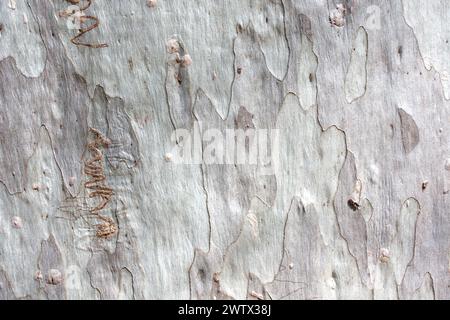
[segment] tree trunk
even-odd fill
[[[92,3],[58,0],[3,0],[0,9],[0,299],[450,299],[450,139],[449,131],[450,109],[450,6],[447,0],[381,1],[331,0],[121,1],[97,0]],[[100,26],[88,31],[98,21]]]

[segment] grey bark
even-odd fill
[[[91,43],[107,43],[109,47],[100,49],[77,46],[69,41],[78,31],[67,28],[67,19],[57,15],[70,4],[64,0],[1,0],[0,11],[0,299],[450,299],[450,263],[450,101],[450,4],[444,0],[362,1],[296,0],[158,1],[150,7],[145,0],[114,1],[96,0],[86,12],[99,18],[101,25],[82,38]],[[212,128],[223,135],[227,129],[279,129],[279,165],[273,174],[262,174],[258,165],[210,164],[176,164],[169,153],[183,145],[172,137],[175,128],[201,134]],[[107,239],[96,236],[97,217],[89,213],[96,200],[89,198],[85,168],[92,136],[88,128],[97,129],[112,142],[103,154],[106,182],[115,191],[104,212],[119,229]],[[171,45],[181,46],[174,54]]]

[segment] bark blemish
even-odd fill
[[[428,186],[429,182],[429,181],[426,180],[422,182],[422,191],[425,191]]]
[[[398,54],[400,57],[401,58],[403,54],[403,47],[400,45],[398,48],[397,53],[398,51]]]
[[[390,262],[389,261],[390,257],[390,253],[388,249],[386,248],[382,248],[380,249],[379,260],[384,263]]]
[[[103,154],[100,148],[107,147],[111,144],[111,141],[105,137],[96,129],[90,127],[90,131],[94,134],[95,139],[87,145],[92,158],[86,161],[84,171],[86,175],[91,178],[85,184],[85,188],[92,190],[89,195],[89,198],[100,198],[101,200],[94,208],[90,209],[90,213],[94,214],[97,218],[101,220],[101,223],[96,226],[97,228],[96,235],[100,238],[108,238],[117,232],[117,226],[111,218],[99,213],[100,211],[104,209],[111,199],[114,194],[113,189],[107,186],[105,183],[106,178],[103,165],[104,157],[103,159]]]
[[[192,63],[192,59],[186,51],[181,39],[177,36],[174,36],[166,42],[166,48],[169,55],[167,63],[165,87],[170,118],[175,129],[179,129],[182,128],[187,129],[191,127],[193,119],[192,112],[191,88],[190,79],[188,68]]]
[[[153,8],[157,6],[157,0],[147,0],[147,6],[151,8]]]
[[[166,153],[164,156],[164,160],[168,162],[171,162],[173,158],[173,154],[171,153]]]
[[[348,201],[348,204],[350,208],[354,211],[358,210],[360,206],[360,199],[362,188],[362,184],[360,180],[358,179],[355,183],[354,189],[350,198]]]
[[[91,15],[87,15],[83,12],[91,6],[93,0],[86,0],[85,6],[76,6],[81,1],[77,0],[66,0],[74,6],[71,6],[67,9],[59,12],[59,16],[65,18],[70,18],[73,24],[79,24],[78,29],[78,34],[71,38],[70,42],[77,46],[82,46],[90,48],[105,48],[109,46],[104,43],[93,44],[91,43],[81,42],[80,39],[83,35],[99,27],[100,21],[96,16]],[[93,24],[86,26],[82,27],[86,21],[93,21]]]
[[[235,125],[237,129],[243,129],[244,131],[248,129],[255,129],[255,126],[253,122],[253,118],[254,116],[243,106],[241,106],[238,111],[238,113],[235,120]]]
[[[347,12],[346,7],[342,4],[337,4],[335,9],[334,9],[330,12],[329,19],[330,23],[334,26],[338,27],[342,27],[345,25],[346,21],[345,17]]]
[[[398,113],[400,117],[401,135],[404,150],[406,154],[410,153],[417,145],[419,143],[420,137],[419,130],[414,120],[411,115],[404,110],[398,107]]]
[[[21,229],[23,225],[23,222],[21,218],[17,216],[16,216],[12,218],[11,222],[13,227],[17,229]]]
[[[450,158],[446,159],[444,166],[445,170],[450,171]]]
[[[38,270],[47,270],[46,274],[44,287],[44,291],[49,299],[65,299],[66,295],[64,286],[58,285],[62,283],[64,278],[62,270],[64,270],[64,266],[61,251],[53,235],[49,235],[51,236],[46,240],[42,241],[41,246],[41,251],[38,260]]]
[[[251,291],[250,294],[250,296],[255,298],[259,300],[264,300],[264,296],[260,293],[254,292],[256,291]]]
[[[51,285],[58,285],[62,283],[63,281],[63,277],[61,272],[57,269],[50,269],[48,272],[46,279],[47,283]]]
[[[8,3],[8,8],[12,9],[10,10],[15,10],[16,8],[16,0],[9,0]]]
[[[38,269],[35,273],[35,277],[33,278],[37,281],[39,281],[43,280],[44,277],[43,276],[42,272],[39,270]]]
[[[368,245],[367,230],[367,226],[363,215],[348,207],[348,203],[349,195],[353,194],[357,180],[357,173],[354,155],[348,150],[346,159],[339,175],[338,189],[335,196],[334,203],[340,233],[347,243],[349,252],[356,260],[360,275],[363,283],[367,283],[369,279],[368,260],[367,251]]]

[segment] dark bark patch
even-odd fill
[[[417,145],[420,139],[419,130],[414,120],[411,115],[410,115],[405,111],[399,107],[398,112],[400,117],[401,127],[401,134],[403,146],[406,154],[410,153]]]
[[[253,114],[252,114],[243,106],[241,106],[238,111],[238,113],[235,120],[235,124],[237,129],[243,129],[244,131],[248,129],[255,129],[255,126],[253,122]]]

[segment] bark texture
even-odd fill
[[[67,27],[67,18],[57,15],[71,4],[64,0],[1,0],[0,9],[0,299],[423,299],[450,299],[450,78],[450,3],[445,0],[341,0],[239,0],[211,1],[160,0],[150,7],[145,0],[96,0],[85,12],[100,19],[100,26],[82,37],[89,43],[107,43],[109,47],[98,49],[73,45],[70,40],[78,32]],[[274,174],[262,174],[258,165],[208,164],[175,164],[169,152],[183,145],[171,137],[175,128],[201,134],[212,128],[221,134],[234,129],[279,129],[279,166]],[[105,180],[114,192],[104,212],[119,230],[107,239],[96,235],[97,219],[89,211],[96,199],[89,198],[85,168],[92,136],[88,128],[96,128],[110,140],[109,148],[102,149]]]

